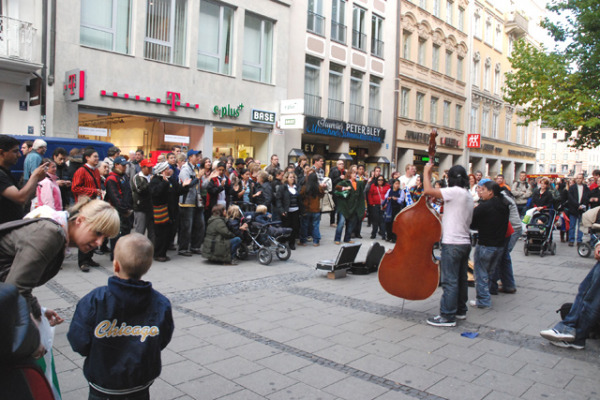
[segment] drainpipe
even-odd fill
[[[42,59],[42,74],[41,78],[42,80],[40,98],[41,113],[40,118],[40,135],[45,137],[46,133],[46,78],[47,68],[46,64],[47,56],[47,32],[48,8],[47,1],[43,1],[42,4],[42,49],[41,53]]]
[[[55,82],[55,63],[56,41],[56,14],[57,4],[56,0],[52,0],[52,6],[50,20],[50,47],[49,62],[48,81],[48,85],[52,87]]]
[[[397,10],[396,33],[395,69],[394,84],[394,97],[393,114],[392,147],[392,156],[391,158],[395,165],[397,171],[398,170],[397,149],[398,121],[398,110],[399,104],[398,100],[400,88],[400,83],[399,79],[400,69],[399,57],[400,53],[400,44],[401,22],[401,0],[397,0]]]

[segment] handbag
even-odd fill
[[[347,198],[349,194],[349,190],[345,190],[347,191],[334,191],[335,195],[343,198]]]
[[[325,192],[323,197],[321,200],[321,212],[330,212],[334,210],[335,206],[332,194],[329,192]]]

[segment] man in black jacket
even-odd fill
[[[334,188],[343,180],[345,180],[345,174],[346,176],[344,160],[337,160],[336,166],[331,169],[329,173],[329,177],[332,182],[332,188]],[[334,202],[335,206],[333,211],[330,214],[330,225],[335,228],[336,224],[337,204],[337,199],[334,195]],[[338,219],[339,222],[339,216]]]
[[[569,231],[569,245],[570,247],[574,246],[575,237],[575,233],[577,229],[577,243],[581,243],[583,238],[583,233],[580,228],[581,226],[581,216],[588,206],[590,197],[590,190],[583,182],[584,178],[582,172],[576,175],[576,184],[571,186],[568,191],[568,205],[570,226]]]
[[[130,233],[132,226],[133,203],[131,187],[128,176],[126,174],[126,167],[129,163],[123,156],[119,156],[114,159],[113,169],[107,178],[105,183],[106,189],[106,194],[105,199],[118,211],[120,219],[120,234],[110,240],[110,244],[111,262],[114,258],[114,248],[119,238]]]

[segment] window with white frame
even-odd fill
[[[305,64],[305,81],[304,85],[305,111],[306,115],[319,116],[321,115],[320,75],[321,65],[321,61],[313,57],[307,56]]]
[[[424,110],[425,94],[417,92],[416,105],[416,120],[420,121],[424,121]]]
[[[405,30],[404,29],[403,34],[402,45],[403,43],[402,54],[403,58],[410,60],[411,58],[411,42],[412,36],[411,32]]]
[[[366,42],[367,42],[365,26],[366,10],[362,8],[354,6],[353,9],[353,22],[352,43],[352,47],[359,50],[366,51]]]
[[[513,49],[514,45],[514,39],[512,35],[509,35],[508,42],[508,56],[510,57],[512,54]]]
[[[351,70],[350,85],[350,107],[349,122],[361,124],[363,123],[363,112],[364,108],[362,99],[363,87],[363,73],[359,71],[353,69]]]
[[[505,138],[506,141],[510,141],[511,132],[512,122],[512,118],[508,117],[506,117],[505,124],[505,130],[504,134]]]
[[[379,58],[383,58],[384,40],[383,42],[383,19],[376,15],[372,15],[371,36],[371,54]]]
[[[471,73],[472,79],[472,85],[477,86],[479,87],[480,83],[479,84],[480,76],[480,60],[478,59],[474,59],[473,62],[473,69]]]
[[[419,0],[419,5],[422,9],[426,10],[427,8],[427,0]]]
[[[445,74],[448,76],[452,76],[452,66],[453,52],[448,50],[446,51],[445,68]]]
[[[435,44],[433,45],[432,54],[432,69],[437,72],[439,72],[440,54],[440,46]]]
[[[476,107],[472,107],[471,109],[470,122],[470,133],[478,133],[478,108]]]
[[[433,15],[439,18],[441,17],[441,0],[433,0]]]
[[[481,38],[481,33],[482,35],[481,28],[481,17],[478,10],[476,12],[474,15],[473,27],[474,31],[474,36],[477,38]]]
[[[492,33],[492,24],[490,19],[488,18],[485,25],[485,42],[490,45],[492,45],[492,38],[493,40]]]
[[[502,24],[498,23],[496,27],[495,36],[494,45],[497,50],[502,51],[502,28]]]
[[[186,29],[186,16],[187,0],[147,0],[146,9],[146,29],[144,41],[144,57],[148,59],[179,65],[185,65]]]
[[[482,113],[481,133],[482,136],[488,136],[489,115],[489,111],[487,110],[483,110]]]
[[[491,64],[488,59],[485,64],[484,69],[484,90],[489,91],[490,91],[491,73]]]
[[[458,29],[463,32],[465,31],[465,11],[463,8],[459,7],[458,12]]]
[[[463,57],[458,57],[457,60],[457,80],[462,81],[460,82],[464,81],[463,77],[464,77],[463,73],[464,67],[464,61]]]
[[[325,32],[325,18],[323,15],[323,0],[308,0],[307,21],[307,30],[320,36],[324,36]]]
[[[332,0],[332,6],[331,29],[331,40],[341,43],[346,44],[346,34],[347,28],[345,24],[345,12],[346,0]]]
[[[492,138],[498,138],[499,120],[499,115],[495,113],[492,116]]]
[[[423,38],[419,38],[418,47],[418,64],[423,66],[425,65],[426,57],[426,45],[427,41]]]
[[[463,113],[462,106],[460,105],[456,105],[455,110],[455,129],[460,130],[462,129],[462,111]]]
[[[102,1],[92,0],[81,0],[81,7],[80,44],[104,50],[112,51],[126,54],[130,53],[131,10],[131,0],[106,0]]]
[[[451,1],[447,1],[446,4],[446,23],[450,24],[451,25],[453,24],[453,20],[454,14],[453,16],[454,3]]]
[[[328,110],[328,117],[334,119],[343,120],[344,111],[343,92],[343,67],[336,64],[330,63],[329,80],[329,87]]]
[[[210,1],[202,1],[200,4],[200,17],[198,26],[199,38],[197,67],[202,70],[220,73],[228,75],[232,75],[232,63],[233,19],[234,11],[232,8],[219,3],[214,3]]]
[[[401,105],[400,116],[406,118],[410,117],[409,116],[409,112],[410,94],[410,89],[406,88],[402,88],[401,91]]]
[[[501,65],[497,64],[494,73],[494,93],[498,95],[501,93],[501,77],[500,66]]]
[[[381,83],[382,79],[377,77],[371,76],[369,86],[369,107],[368,124],[371,126],[381,126]]]
[[[273,22],[250,13],[245,14],[244,31],[243,78],[260,82],[271,83],[272,79],[273,34]]]
[[[443,125],[447,127],[450,127],[450,118],[451,102],[447,101],[444,101],[443,106]]]
[[[516,143],[518,143],[520,144],[522,140],[522,129],[523,127],[521,125],[517,124],[517,130]]]
[[[431,97],[430,104],[430,121],[433,125],[438,123],[438,98],[434,97]]]

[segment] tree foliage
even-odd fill
[[[549,52],[543,47],[539,48],[523,40],[516,41],[510,59],[514,71],[507,74],[505,100],[514,106],[522,106],[524,110],[520,114],[526,119],[525,123],[542,120],[544,125],[568,132],[579,131],[570,146],[578,148],[592,148],[600,145],[600,0],[554,0],[547,6],[548,10],[563,17],[561,22],[553,22],[547,19],[542,23],[556,42],[564,44]]]

